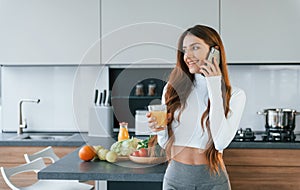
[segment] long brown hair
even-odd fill
[[[231,95],[231,87],[229,79],[227,66],[224,48],[222,41],[218,33],[213,29],[209,27],[201,25],[197,25],[193,27],[186,30],[180,37],[178,42],[177,57],[177,62],[175,67],[172,71],[169,77],[167,89],[165,96],[165,102],[167,106],[168,112],[171,113],[171,117],[168,122],[168,131],[169,137],[168,143],[166,147],[166,151],[168,159],[171,160],[171,148],[174,141],[174,137],[172,129],[171,124],[174,119],[174,112],[178,109],[182,111],[185,106],[186,101],[191,91],[193,83],[195,79],[194,74],[190,73],[188,68],[184,60],[184,54],[182,50],[183,41],[186,35],[191,34],[203,40],[207,44],[211,47],[216,47],[220,52],[220,67],[222,74],[222,92],[223,102],[225,114],[227,116],[229,109],[229,103]],[[215,173],[219,173],[219,165],[223,169],[225,169],[222,159],[221,154],[215,149],[214,144],[212,140],[210,129],[209,115],[210,109],[210,100],[208,100],[208,105],[206,110],[203,114],[201,118],[201,125],[204,131],[204,125],[207,129],[209,134],[209,141],[207,147],[205,151],[205,155],[209,163],[209,168],[211,172]]]

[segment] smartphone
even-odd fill
[[[219,50],[218,50],[213,47],[211,47],[211,49],[208,55],[207,60],[211,62],[212,64],[213,62],[213,57],[216,57],[216,60],[219,65],[220,63],[220,54]]]

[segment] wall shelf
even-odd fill
[[[148,68],[146,72],[144,68],[109,68],[109,90],[111,90],[111,101],[114,111],[114,128],[117,129],[119,128],[119,122],[124,121],[128,122],[130,129],[134,130],[135,126],[135,118],[136,110],[147,110],[147,106],[150,104],[161,104],[161,95],[167,79],[171,71],[170,68],[159,69],[155,68]],[[156,84],[155,96],[148,96],[148,85],[152,83]],[[142,83],[144,95],[142,96],[135,96],[137,83]]]

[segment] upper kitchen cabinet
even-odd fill
[[[122,1],[114,0],[102,0],[101,7],[101,41],[102,63],[107,64],[156,64],[156,67],[160,65],[164,66],[167,65],[174,66],[176,59],[177,42],[181,33],[186,29],[197,24],[205,24],[219,30],[219,0],[192,0],[188,1],[176,0],[153,0],[149,1],[133,0]]]
[[[100,0],[12,0],[0,0],[0,24],[1,28],[0,33],[0,64],[5,65],[61,65],[79,64],[83,61],[86,63],[100,62],[100,51],[99,47],[100,31]]]
[[[296,0],[231,0],[224,1],[221,1],[221,33],[227,52],[228,63],[300,63],[300,56],[299,52],[300,36],[299,34],[300,28],[299,22],[300,18],[300,1]]]

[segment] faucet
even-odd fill
[[[23,120],[22,114],[23,116],[22,111],[22,106],[23,102],[27,102],[38,103],[40,102],[40,99],[35,99],[37,100],[31,99],[21,99],[19,102],[19,127],[17,132],[18,134],[22,134],[23,133],[23,129],[26,128],[27,128],[27,123],[25,117]]]

